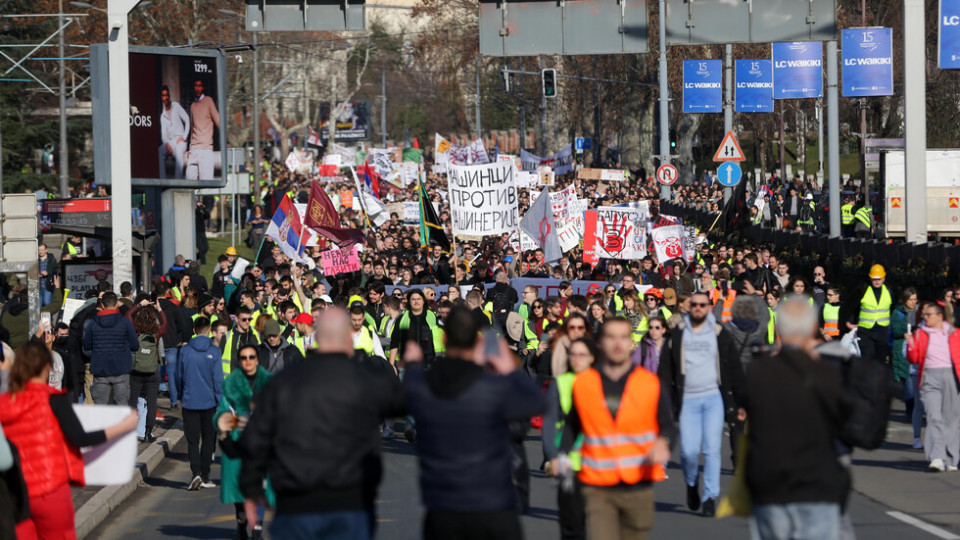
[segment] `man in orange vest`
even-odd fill
[[[631,363],[632,326],[625,318],[614,318],[605,322],[600,331],[599,344],[607,360],[598,368],[591,368],[579,373],[573,385],[573,406],[566,420],[561,446],[562,451],[569,452],[582,433],[581,463],[578,479],[582,484],[586,506],[588,537],[593,538],[619,538],[623,540],[646,538],[654,519],[654,502],[653,483],[666,479],[665,466],[670,457],[670,441],[675,438],[675,426],[666,392],[662,392],[657,376]]]

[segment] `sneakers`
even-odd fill
[[[195,476],[186,489],[189,491],[198,491],[203,481],[200,476]]]
[[[936,458],[931,461],[928,467],[929,470],[939,472],[944,472],[946,469],[945,465],[942,459]]]
[[[688,508],[692,511],[697,511],[700,507],[699,480],[699,475],[694,486],[687,486],[687,504]]]
[[[921,439],[919,438],[914,438],[913,444],[912,447],[914,449],[923,449],[923,445]]]
[[[702,516],[707,517],[714,517],[716,512],[716,506],[717,502],[716,498],[710,498],[703,502]]]
[[[946,466],[946,471],[950,472],[957,471],[958,469],[958,467],[954,465],[948,464]]]
[[[158,421],[163,421],[165,417],[163,417],[165,416],[158,411],[160,410],[158,410],[155,415],[155,420]]]
[[[151,432],[147,432],[145,436],[143,437],[138,437],[138,441],[141,443],[147,442],[149,443],[153,443],[157,441],[157,437]]]
[[[216,487],[216,484],[211,481],[212,480],[207,479],[201,481],[200,486],[202,488],[207,488],[207,489]]]

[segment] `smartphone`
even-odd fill
[[[41,313],[41,328],[43,328],[45,332],[52,332],[51,317],[51,313]]]
[[[498,355],[500,346],[499,343],[499,337],[495,331],[491,329],[487,329],[483,331],[484,341],[484,356],[487,358]]]
[[[728,284],[726,280],[722,280],[720,284],[721,292],[722,290],[723,295],[727,295],[728,293]]]

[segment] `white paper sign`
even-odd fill
[[[684,231],[682,226],[668,226],[652,229],[651,237],[654,244],[657,258],[659,263],[663,264],[672,259],[683,257],[684,253]]]
[[[230,275],[235,279],[240,280],[250,263],[249,261],[243,258],[238,258],[235,263],[234,267]]]
[[[81,449],[84,461],[84,477],[86,485],[121,485],[131,481],[135,469],[137,454],[136,432],[132,431],[122,436],[93,447]],[[116,424],[123,420],[132,411],[128,406],[106,405],[80,405],[74,404],[73,408],[83,428],[87,432],[101,430]]]
[[[448,167],[448,182],[453,230],[454,235],[475,235],[480,236],[515,232],[518,227],[517,215],[518,213],[516,183],[514,177],[514,167],[508,163],[498,163],[468,166],[461,166],[450,163]]]
[[[597,218],[596,231],[599,238],[598,247],[599,258],[606,258],[628,260],[638,260],[646,256],[646,240],[645,221],[641,218],[637,209],[626,207],[598,207],[597,212]]]

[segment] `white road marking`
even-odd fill
[[[923,521],[907,514],[897,511],[887,511],[887,515],[909,524],[930,534],[946,540],[960,540],[960,536],[946,530]]]

